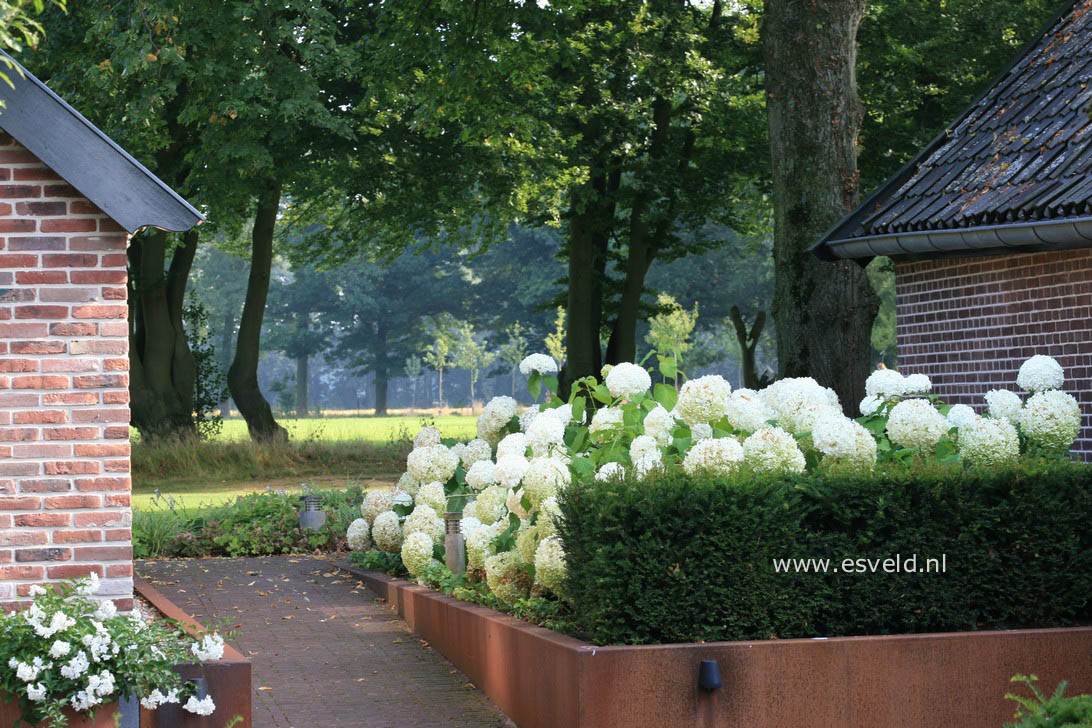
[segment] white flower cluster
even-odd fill
[[[540,353],[533,353],[524,358],[519,365],[520,372],[524,375],[530,375],[533,371],[541,375],[552,375],[558,373],[558,366],[554,359],[548,355]]]
[[[950,427],[947,421],[927,399],[907,399],[899,402],[891,409],[887,424],[887,434],[891,441],[900,447],[911,448],[918,448],[922,451],[931,451],[946,433]]]
[[[499,396],[493,398],[485,407],[477,422],[478,437],[489,443],[495,443],[500,439],[502,431],[506,428],[517,413],[517,404],[514,398],[506,396]]]
[[[976,416],[959,428],[959,447],[962,458],[968,462],[983,465],[999,465],[1011,462],[1019,457],[1019,439],[1015,426],[1006,419],[990,418]]]
[[[420,483],[440,482],[445,483],[453,476],[460,463],[458,455],[442,444],[437,444],[413,449],[407,458],[407,470],[412,477]]]
[[[687,473],[692,475],[703,473],[713,475],[728,476],[738,469],[744,458],[743,448],[737,440],[730,438],[710,438],[699,442],[692,446],[683,460],[682,467]]]
[[[626,362],[613,366],[605,379],[605,384],[612,397],[628,399],[638,395],[647,393],[651,386],[651,378],[647,370],[638,365]]]
[[[1067,450],[1079,434],[1081,425],[1081,412],[1076,400],[1069,394],[1058,390],[1038,392],[1030,397],[1024,405],[1021,413],[1020,426],[1027,438],[1045,449],[1062,453]]]
[[[812,441],[815,448],[836,464],[853,468],[870,469],[875,466],[877,455],[877,444],[869,431],[859,423],[846,417],[839,412],[827,413],[818,419],[811,430]]]
[[[352,551],[365,551],[370,550],[371,546],[370,529],[368,522],[363,518],[359,518],[354,520],[347,528],[346,536],[347,544]]]
[[[708,424],[719,420],[729,412],[729,401],[732,389],[730,384],[720,375],[708,375],[686,381],[680,389],[675,409],[677,416],[689,425],[701,423]]]
[[[192,654],[201,662],[220,660],[223,656],[224,652],[224,640],[218,633],[211,633],[205,634],[199,642],[194,642],[191,646]]]
[[[434,541],[427,532],[415,531],[407,534],[401,548],[401,556],[403,564],[411,575],[416,576],[422,572],[433,560]]]
[[[400,551],[403,539],[403,533],[400,518],[394,511],[388,510],[377,515],[372,526],[372,537],[379,549],[388,553],[396,553]]]
[[[804,472],[806,465],[806,459],[794,437],[780,427],[766,427],[750,435],[743,443],[744,458],[754,471],[760,473],[797,473]]]
[[[1064,380],[1064,371],[1060,364],[1050,356],[1036,355],[1023,362],[1018,371],[1017,386],[1026,391],[1034,393],[1060,389]]]

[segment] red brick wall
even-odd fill
[[[1021,363],[1033,354],[1047,354],[1056,358],[1065,370],[1065,390],[1077,398],[1083,413],[1083,430],[1074,448],[1088,459],[1092,454],[1092,248],[1058,252],[954,259],[896,264],[898,367],[905,374],[921,372],[931,376],[935,392],[951,403],[966,403],[981,412],[984,408],[983,394],[992,388],[1016,389],[1016,373]]]
[[[103,578],[101,594],[114,597],[122,608],[131,603],[132,587],[126,283],[126,232],[7,135],[0,135],[0,604],[10,607],[24,600],[31,585],[78,576],[93,571]]]

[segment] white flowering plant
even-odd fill
[[[97,708],[126,696],[137,697],[145,708],[153,709],[164,703],[180,703],[186,711],[205,716],[216,710],[212,697],[198,698],[197,688],[172,669],[175,665],[221,659],[225,645],[221,635],[209,631],[194,639],[168,619],[147,623],[136,613],[120,615],[112,601],[93,598],[99,583],[95,574],[83,579],[61,583],[48,588],[31,586],[32,604],[25,610],[0,616],[0,690],[8,700],[18,700],[22,721],[34,725],[67,726],[71,713],[93,716]]]
[[[559,532],[559,501],[574,481],[618,482],[654,479],[676,471],[725,479],[809,472],[870,473],[879,465],[910,467],[928,462],[967,467],[1004,465],[1023,455],[1066,451],[1079,432],[1080,412],[1072,396],[1045,387],[1061,383],[1060,367],[1039,357],[1024,378],[1037,389],[1025,404],[1016,393],[990,393],[986,418],[967,405],[949,406],[938,397],[928,376],[881,369],[869,376],[859,418],[848,417],[835,392],[808,377],[780,379],[761,390],[735,389],[718,374],[692,378],[676,388],[672,382],[680,373],[674,356],[658,356],[658,383],[646,367],[646,361],[604,367],[602,379],[587,376],[572,383],[567,398],[559,396],[555,362],[544,355],[532,355],[526,360],[531,395],[541,402],[521,411],[513,397],[501,396],[489,401],[477,423],[477,438],[467,444],[440,442],[437,431],[420,434],[395,491],[366,496],[361,513],[371,526],[371,540],[386,557],[370,550],[357,561],[366,565],[389,563],[397,556],[410,575],[425,584],[447,583],[458,597],[460,587],[480,602],[483,591],[511,609],[541,596],[564,602],[566,577],[564,538]],[[445,571],[443,515],[461,509],[467,571],[464,582]],[[355,541],[366,546],[363,523]]]

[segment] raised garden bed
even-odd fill
[[[575,728],[661,728],[665,726],[747,726],[751,728],[813,728],[818,725],[845,728],[999,728],[1012,717],[1015,705],[1003,698],[1015,673],[1035,673],[1047,689],[1067,678],[1071,693],[1092,691],[1092,627],[688,644],[599,647],[439,593],[407,581],[343,564],[341,568],[361,578],[369,588],[388,601],[416,633],[459,668],[522,728],[570,727]],[[708,693],[697,686],[700,661],[716,659],[724,686]]]
[[[251,728],[251,663],[230,645],[225,645],[223,659],[192,665],[180,665],[175,669],[184,677],[205,679],[218,707],[213,715],[205,717],[186,712],[176,705],[164,706],[157,711],[151,711],[135,706],[138,716],[128,707],[123,710],[115,703],[103,706],[98,710],[94,721],[78,716],[70,716],[69,728],[198,728],[221,728],[227,724],[235,728]],[[199,623],[145,581],[138,579],[134,583],[136,594],[146,603],[166,617],[195,632],[203,631]],[[20,715],[17,703],[0,702],[0,726],[12,726]],[[230,723],[237,715],[243,720]]]

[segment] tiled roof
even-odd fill
[[[897,235],[922,231],[944,231],[1092,216],[1092,55],[1092,0],[1077,0],[1036,44],[941,138],[826,237],[821,246],[864,237]]]

